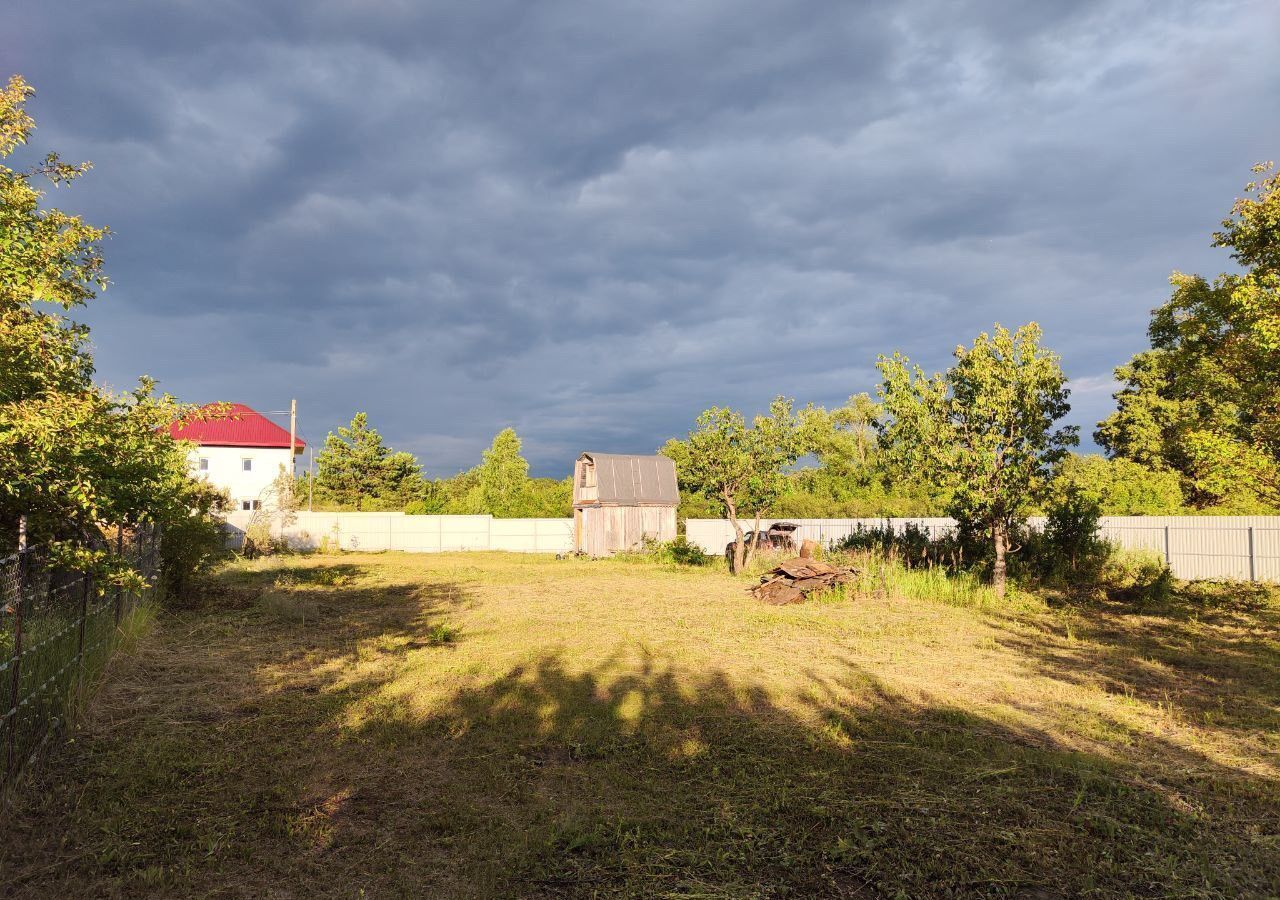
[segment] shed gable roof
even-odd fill
[[[599,503],[678,505],[679,495],[674,462],[663,455],[638,455],[585,452],[579,457],[594,463]]]

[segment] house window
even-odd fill
[[[252,458],[242,458],[242,471],[247,472],[252,471],[253,467],[253,462]]]
[[[209,469],[209,459],[201,457],[198,461],[198,467],[199,471],[203,472],[207,472]]]
[[[257,511],[260,507],[260,501],[255,499],[256,500],[242,500],[242,511]]]

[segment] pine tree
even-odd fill
[[[387,458],[390,454],[378,432],[368,425],[367,413],[357,412],[349,426],[339,428],[337,434],[331,433],[327,436],[324,447],[317,457],[317,470],[316,486],[339,504],[352,505],[360,511],[369,500],[378,496],[383,485]]]

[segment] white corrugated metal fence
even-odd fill
[[[1118,546],[1130,549],[1147,549],[1162,555],[1176,577],[1190,580],[1213,579],[1280,581],[1280,516],[1154,516],[1104,517],[1100,524],[1100,535]],[[827,547],[861,528],[881,526],[888,522],[899,531],[911,522],[938,535],[956,526],[951,518],[761,519],[762,529],[780,520],[800,524],[800,538],[815,540]],[[687,539],[707,552],[719,554],[733,538],[733,529],[727,520],[690,519],[685,521]],[[1043,528],[1044,518],[1030,518],[1027,524]],[[742,520],[743,528],[750,530],[755,521]]]
[[[555,518],[497,519],[487,515],[463,516],[409,515],[399,512],[299,512],[295,522],[284,528],[284,538],[297,549],[317,549],[322,546],[344,550],[435,552],[466,550],[502,550],[516,552],[567,553],[573,550],[573,520]],[[251,513],[233,513],[228,519],[231,543],[238,546],[249,523]]]
[[[434,552],[465,550],[502,550],[516,552],[568,553],[574,551],[573,519],[498,519],[487,515],[467,516],[408,515],[398,512],[299,512],[296,521],[285,529],[285,538],[298,549],[319,549],[322,545],[343,550]],[[1280,581],[1280,516],[1232,517],[1194,516],[1140,517],[1103,517],[1100,529],[1101,536],[1124,548],[1149,550],[1162,555],[1178,578]],[[800,524],[800,536],[828,546],[861,528],[890,524],[899,530],[910,522],[939,535],[955,526],[954,519],[941,518],[761,519],[762,529],[780,520]],[[689,519],[685,521],[687,539],[709,553],[720,554],[734,535],[728,520]],[[238,545],[251,514],[237,512],[228,517],[232,544]],[[1033,527],[1042,527],[1044,519],[1028,520]],[[743,520],[743,527],[750,530],[754,521]]]

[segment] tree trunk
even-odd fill
[[[745,568],[744,554],[745,550],[745,539],[743,530],[738,520],[736,506],[729,498],[725,497],[727,515],[735,533],[734,550],[730,565],[731,574],[738,574]]]
[[[995,556],[993,568],[993,577],[992,584],[997,597],[1001,599],[1005,597],[1007,581],[1007,554],[1009,537],[1007,524],[1002,519],[998,519],[992,526],[992,532]]]
[[[744,568],[749,565],[755,554],[758,547],[760,528],[760,515],[757,510],[754,520],[753,538],[750,544],[747,548],[744,560]]]

